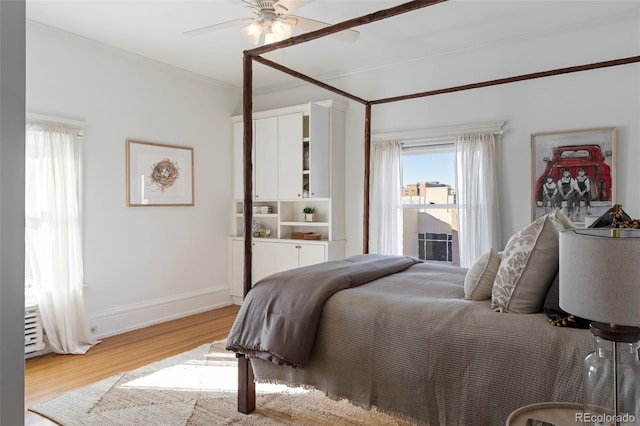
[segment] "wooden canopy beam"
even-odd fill
[[[426,7],[447,1],[448,0],[413,0],[394,7],[382,10],[366,15],[345,21],[317,30],[309,32],[277,42],[258,47],[247,51],[246,53],[252,56],[256,56],[279,49],[296,45],[320,38],[358,26],[367,24]]]
[[[261,56],[253,56],[254,60],[260,63],[292,76],[330,91],[363,104],[368,104],[366,100],[334,87],[296,71],[282,65],[269,60]]]
[[[506,78],[491,80],[470,84],[450,87],[448,88],[399,96],[370,101],[371,104],[382,104],[436,95],[498,85],[528,80],[563,74],[571,73],[634,63],[640,62],[640,56],[635,56],[631,57],[618,59],[556,69],[540,72],[525,74]]]

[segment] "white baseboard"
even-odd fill
[[[228,285],[214,288],[181,294],[165,298],[152,300],[142,303],[119,307],[87,318],[89,325],[95,331],[94,336],[99,339],[119,334],[175,319],[230,305],[233,303],[231,299]]]

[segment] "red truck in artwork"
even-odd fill
[[[579,168],[584,168],[585,174],[591,181],[591,200],[596,201],[612,201],[612,184],[611,169],[609,165],[605,162],[605,158],[613,154],[609,151],[603,152],[601,146],[597,145],[572,145],[570,146],[561,146],[553,148],[551,157],[545,157],[544,160],[547,163],[544,171],[537,179],[535,192],[535,200],[538,207],[543,207],[543,186],[548,176],[553,177],[553,182],[557,182],[562,176],[563,170],[569,169],[572,179],[576,177]]]

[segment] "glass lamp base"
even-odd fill
[[[639,357],[640,343],[640,328],[632,327],[624,327],[599,323],[592,323],[590,328],[594,338],[596,349],[584,359],[584,401],[583,424],[597,426],[616,426],[620,425],[629,426],[640,426],[640,361]]]

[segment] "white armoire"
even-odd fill
[[[253,219],[257,230],[252,242],[252,284],[272,273],[344,257],[345,247],[344,197],[345,153],[345,112],[348,105],[330,100],[253,113]],[[244,196],[243,167],[243,116],[232,116],[234,143],[234,185],[233,228],[229,243],[230,257],[230,289],[233,302],[239,304],[242,300],[244,249],[244,229],[243,200]],[[305,221],[304,208],[314,209],[313,221]]]

